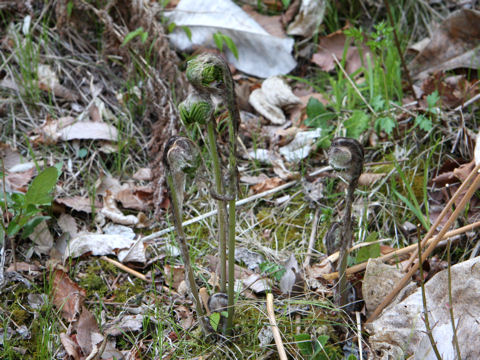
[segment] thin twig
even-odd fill
[[[307,252],[307,253],[303,266],[304,268],[308,266],[309,266],[311,258],[312,253],[314,248],[317,232],[318,223],[319,219],[320,211],[320,207],[317,207],[315,212],[313,221],[312,226]]]
[[[362,332],[361,321],[360,312],[356,311],[358,312],[355,312],[356,316],[357,328],[357,336],[358,342],[359,356],[360,360],[363,360],[362,341]]]
[[[412,244],[412,245],[393,251],[385,255],[378,257],[379,260],[386,261],[392,258],[401,256],[410,253],[416,250],[417,244]],[[442,238],[441,240],[445,240],[449,238],[453,237],[474,229],[480,226],[480,221],[474,223],[464,226],[464,227],[447,232]],[[368,262],[364,262],[348,268],[346,271],[347,275],[349,275],[365,270]],[[328,274],[323,275],[323,278],[327,280],[333,280],[338,278],[338,272],[333,272]],[[328,257],[329,260],[333,262],[337,260],[339,256],[339,252],[338,251]],[[366,243],[358,244],[350,249],[350,252],[360,247],[370,245],[371,243],[364,245],[362,245]],[[427,245],[430,245],[434,240],[434,238],[428,240]]]
[[[470,183],[470,182],[480,169],[480,164],[474,168],[452,197],[447,204],[443,209],[433,225],[432,225],[427,233],[421,242],[422,250],[427,242],[431,238],[433,234],[440,225],[443,219],[452,208],[454,205],[456,200]],[[407,264],[406,268],[409,268],[413,262],[415,258],[415,252],[413,252]]]
[[[280,332],[277,325],[274,312],[273,297],[273,293],[268,293],[266,297],[266,301],[267,313],[276,345],[278,350],[278,353],[280,360],[288,360],[282,340]]]
[[[444,226],[425,251],[422,257],[399,282],[390,293],[375,310],[367,321],[370,322],[374,320],[380,313],[392,300],[398,293],[408,282],[414,273],[435,248],[438,243],[443,237],[449,228],[455,221],[464,209],[467,203],[471,198],[480,184],[480,174],[478,174],[474,181],[468,189],[454,213],[449,218]],[[475,173],[478,173],[477,165]]]
[[[101,256],[100,259],[104,260],[112,264],[122,270],[146,282],[149,282],[148,278],[144,275],[132,269],[117,261],[112,259],[105,256]]]
[[[423,270],[423,266],[420,266],[420,284],[421,288],[422,300],[424,312],[424,319],[427,335],[433,349],[438,360],[443,360],[439,352],[434,338],[433,337],[432,329],[430,325],[428,311],[424,281]],[[419,263],[421,263],[422,255],[422,250],[421,243],[419,242],[417,243],[418,255]]]

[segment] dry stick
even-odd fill
[[[385,255],[378,257],[377,259],[384,261],[388,260],[392,258],[404,255],[410,253],[416,249],[417,244],[412,244],[412,245],[393,251]],[[448,232],[441,238],[444,240],[472,230],[480,226],[480,221],[479,221]],[[348,268],[346,271],[347,275],[349,275],[365,270],[368,262],[364,262]],[[323,278],[327,280],[333,280],[338,278],[338,272],[333,272],[328,274],[323,275]],[[330,261],[336,261],[339,255],[339,251],[329,256]],[[350,251],[351,251],[360,247],[364,243],[358,244],[351,248]],[[431,244],[434,239],[429,239],[427,245]]]
[[[467,186],[468,186],[470,182],[475,175],[480,169],[480,163],[472,171],[451,198],[438,217],[435,222],[430,228],[426,235],[424,237],[421,243],[421,248],[423,249],[428,240],[432,237],[433,234],[440,225],[441,222],[446,215],[452,208],[454,205],[456,200]],[[416,257],[416,252],[412,252],[406,268],[410,267]]]
[[[362,341],[362,335],[361,331],[362,331],[361,325],[361,321],[360,312],[356,311],[358,312],[355,312],[356,316],[357,328],[357,333],[358,343],[359,355],[360,359],[358,360],[363,360]]]
[[[266,297],[266,301],[267,313],[276,345],[278,350],[278,353],[280,360],[288,360],[281,337],[281,335],[277,325],[274,312],[273,301],[273,293],[268,293]]]
[[[105,256],[101,256],[100,259],[108,262],[112,264],[122,270],[146,282],[149,282],[148,278],[144,275],[132,269],[117,261],[112,259]]]
[[[375,310],[367,321],[370,322],[374,320],[380,313],[392,300],[405,285],[406,285],[413,274],[431,253],[435,248],[439,241],[443,238],[449,227],[453,224],[465,207],[467,203],[471,198],[480,184],[480,174],[478,174],[473,183],[468,189],[467,193],[465,194],[457,208],[447,221],[447,222],[425,251],[422,257],[409,271],[400,281],[390,293]],[[477,174],[478,170],[476,170]]]
[[[416,94],[414,90],[413,83],[405,61],[397,34],[395,26],[394,21],[390,8],[389,2],[388,0],[384,0],[385,5],[390,23],[393,30],[394,41],[400,58],[401,64],[408,82],[410,90],[415,100],[418,100]]]
[[[424,314],[424,321],[428,338],[430,342],[436,356],[437,360],[443,360],[439,352],[434,338],[433,337],[432,329],[430,325],[428,310],[426,296],[424,281],[423,271],[423,267],[420,265],[420,283],[421,289],[422,299]],[[418,257],[420,260],[422,257],[422,251],[421,244],[420,242],[417,243]],[[417,227],[420,228],[420,226]]]
[[[303,266],[304,268],[308,266],[310,264],[311,256],[313,251],[316,238],[318,222],[319,221],[320,207],[317,207],[314,217],[312,227],[312,229],[309,241],[307,253]]]

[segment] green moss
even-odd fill
[[[142,298],[146,288],[146,283],[141,280],[136,278],[133,280],[133,284],[128,281],[124,281],[113,293],[116,302],[124,303],[131,298],[137,296],[136,302],[141,302]]]

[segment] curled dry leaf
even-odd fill
[[[305,158],[309,155],[313,145],[316,139],[322,136],[322,130],[323,129],[319,128],[311,131],[306,131],[298,132],[295,136],[294,140],[279,149],[280,154],[284,156],[285,160],[289,162],[297,162]]]
[[[130,187],[126,189],[121,190],[117,192],[115,197],[117,201],[121,202],[122,206],[125,208],[133,209],[142,211],[147,210],[151,207],[153,200],[153,188],[149,186],[142,186],[140,187]]]
[[[440,25],[437,31],[435,31],[430,42],[412,61],[409,65],[409,70],[414,78],[424,78],[430,73],[441,71],[446,71],[458,68],[469,68],[478,69],[480,66],[480,54],[479,50],[480,42],[480,12],[475,10],[461,9],[450,14]]]
[[[103,199],[103,206],[99,213],[101,214],[115,223],[124,225],[128,225],[143,226],[141,215],[136,216],[132,215],[125,215],[118,209],[115,198],[111,192],[107,190],[107,192]]]
[[[120,262],[137,262],[142,263],[146,262],[146,256],[144,246],[141,241],[137,243],[136,241],[125,236],[113,234],[105,234],[83,233],[72,239],[64,254],[64,260],[71,256],[71,257],[75,258],[87,253],[97,256],[106,255],[112,255],[116,254]]]
[[[60,335],[60,340],[67,354],[67,355],[71,356],[74,360],[80,360],[80,358],[79,354],[80,348],[77,343],[70,338],[67,334],[62,332]]]
[[[85,290],[80,287],[70,279],[66,273],[60,270],[54,270],[53,283],[53,304],[61,311],[63,318],[69,322],[75,321],[80,312],[86,294]]]
[[[300,103],[299,98],[293,94],[292,89],[281,77],[275,76],[267,79],[263,82],[261,88],[255,90],[250,94],[249,101],[253,108],[259,113],[274,124],[280,125],[286,123],[286,118],[282,108],[294,105]]]
[[[284,182],[283,180],[277,177],[273,178],[268,178],[268,179],[257,184],[253,186],[252,185],[251,192],[254,194],[260,193],[277,187],[283,184]]]

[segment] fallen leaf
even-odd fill
[[[251,191],[253,194],[257,194],[277,187],[283,184],[284,182],[283,180],[277,177],[273,178],[270,178],[266,180],[251,187]]]
[[[311,131],[304,131],[298,132],[295,136],[294,140],[279,149],[279,153],[284,156],[285,160],[288,162],[297,162],[307,157],[310,153],[314,144],[316,139],[322,136],[323,129],[319,128]]]
[[[70,238],[74,238],[78,233],[77,224],[75,218],[74,219],[71,215],[64,213],[62,213],[58,219],[57,224],[63,232],[69,234]]]
[[[60,340],[66,352],[69,356],[73,357],[74,360],[80,360],[80,358],[79,353],[80,349],[77,343],[70,338],[67,334],[62,332],[61,334],[60,332]]]
[[[132,187],[118,191],[115,196],[116,200],[121,202],[122,206],[125,208],[138,210],[143,211],[148,210],[151,206],[153,202],[153,188],[149,186],[142,186],[140,187]]]
[[[33,233],[29,235],[29,239],[32,240],[35,245],[34,248],[35,251],[38,255],[47,254],[49,253],[53,246],[54,240],[52,234],[51,234],[46,221],[42,221],[34,228]]]
[[[344,51],[346,41],[350,41],[345,57],[345,69],[348,74],[351,74],[358,70],[362,65],[362,59],[356,46],[352,44],[352,40],[347,38],[342,29],[337,31],[319,39],[318,50],[312,57],[311,61],[317,65],[323,70],[327,72],[333,71],[335,68],[335,62],[332,53],[341,62]],[[370,52],[367,47],[362,45],[362,52],[364,59]]]
[[[172,287],[177,291],[179,286],[181,283],[185,278],[185,271],[183,266],[173,266],[166,264],[164,267],[164,276],[166,284]]]
[[[287,31],[288,35],[293,35],[307,37],[311,37],[323,20],[326,8],[327,2],[326,0],[302,0],[299,11],[294,20],[288,27]]]
[[[413,78],[425,78],[428,74],[440,71],[446,71],[459,68],[467,68],[478,69],[480,66],[480,12],[475,10],[467,9],[461,9],[452,13],[444,20],[433,34],[430,42],[412,61],[408,66]]]
[[[115,223],[126,225],[142,225],[139,216],[129,215],[124,215],[118,208],[116,204],[116,200],[111,192],[107,190],[107,192],[103,199],[103,206],[99,213],[101,214]]]
[[[363,186],[371,186],[376,182],[381,179],[385,177],[387,175],[384,173],[371,173],[365,172],[367,173],[362,173],[358,181],[358,185]]]
[[[81,196],[74,196],[72,197],[60,198],[56,198],[54,201],[58,204],[64,205],[71,209],[76,211],[88,213],[88,214],[92,213],[93,207],[97,211],[102,208],[102,203],[96,199],[92,204],[92,200],[90,198]]]
[[[113,126],[106,123],[101,122],[87,121],[78,121],[78,122],[60,129],[59,132],[59,139],[64,141],[77,140],[87,139],[88,140],[97,140],[118,141],[118,133],[117,129]]]
[[[137,332],[141,330],[143,326],[144,317],[141,313],[136,315],[123,315],[104,325],[105,333],[112,336],[119,336],[128,333]]]
[[[254,9],[251,5],[245,4],[242,8],[246,13],[264,29],[271,35],[275,37],[282,38],[286,38],[287,36],[282,23],[280,15],[265,15],[261,14],[254,10]]]
[[[293,93],[289,85],[279,76],[274,76],[263,81],[261,88],[253,90],[249,97],[249,102],[256,111],[274,124],[281,125],[286,122],[286,118],[283,112],[283,108],[300,103],[300,100]]]
[[[140,168],[133,174],[132,178],[139,181],[148,181],[152,180],[152,170],[149,168]]]
[[[78,100],[78,95],[71,90],[61,85],[59,80],[56,74],[49,65],[39,64],[37,68],[38,80],[38,87],[42,90],[49,92],[52,92],[55,96],[63,98],[70,101],[74,101]]]
[[[183,51],[199,45],[215,48],[216,46],[213,39],[213,35],[220,32],[232,39],[238,51],[238,61],[230,51],[224,52],[228,60],[238,69],[248,74],[264,78],[280,74],[287,74],[296,66],[296,62],[291,54],[294,42],[293,38],[280,38],[272,36],[231,0],[218,0],[206,2],[200,2],[196,0],[181,0],[175,10],[166,14],[169,20],[177,25],[175,29],[168,37],[174,46]],[[187,36],[182,27],[190,27],[191,37]]]
[[[77,236],[71,240],[64,254],[64,260],[68,259],[69,256],[75,258],[90,252],[93,256],[112,255],[116,254],[120,262],[126,262],[130,261],[143,263],[146,262],[146,258],[144,246],[142,242],[138,242],[134,240],[121,235],[88,233],[84,233]],[[128,254],[127,258],[124,257]]]
[[[174,310],[176,314],[181,326],[184,330],[188,330],[194,323],[193,315],[189,309],[182,305],[176,307],[175,310]]]
[[[27,186],[35,174],[37,169],[31,168],[28,170],[23,172],[7,173],[5,177],[6,182],[6,186],[10,188],[11,191],[19,191],[25,193],[27,190]]]
[[[37,265],[29,263],[21,262],[16,262],[16,270],[14,264],[11,264],[6,270],[6,272],[10,272],[15,271],[20,272],[24,272],[33,273],[31,272],[37,273],[40,269]]]
[[[263,173],[261,173],[261,174],[257,176],[243,175],[240,176],[240,182],[250,185],[255,185],[263,182],[269,179],[267,175]]]
[[[2,142],[0,142],[0,158],[2,159],[5,169],[5,170],[9,171],[12,167],[16,165],[21,164],[22,160],[22,158],[19,152],[11,147],[10,145]]]
[[[85,290],[80,287],[70,279],[66,273],[58,269],[54,271],[53,282],[53,304],[61,311],[63,318],[69,322],[75,321],[80,312],[86,294]]]
[[[82,311],[79,318],[77,326],[77,335],[76,339],[84,355],[89,355],[92,351],[94,346],[103,341],[103,337],[100,333],[97,322],[94,316],[88,309],[83,306]]]
[[[247,277],[248,278],[243,278],[242,281],[245,287],[250,289],[254,292],[258,294],[259,293],[264,293],[271,290],[270,280],[266,278],[259,274],[252,274]]]

